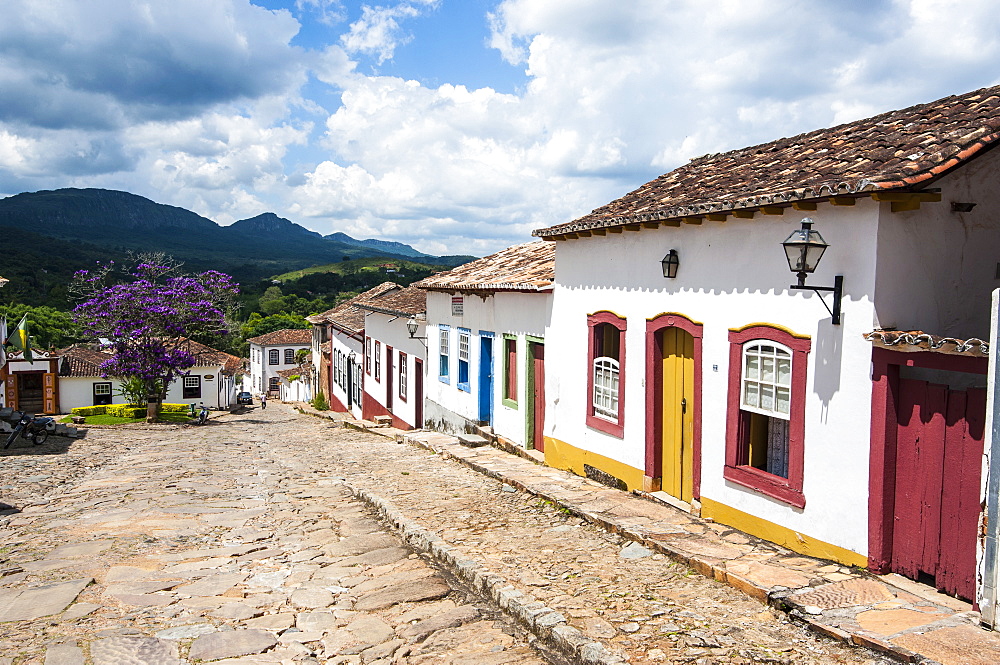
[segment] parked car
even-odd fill
[[[237,396],[237,404],[252,404],[254,400],[250,392],[240,392]]]

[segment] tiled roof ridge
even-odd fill
[[[920,104],[747,147],[700,156],[573,221],[534,231],[532,235],[546,237],[577,231],[709,214],[827,197],[923,186],[1000,142],[1000,85]],[[897,125],[895,135],[887,126]],[[794,147],[795,154],[783,155]]]
[[[349,309],[351,307],[356,306],[358,302],[365,300],[374,300],[395,289],[402,288],[399,284],[390,281],[386,281],[353,297],[321,313],[305,317],[307,321],[315,325],[325,322],[336,323],[329,318]]]
[[[311,344],[312,331],[307,328],[305,329],[284,329],[270,332],[262,335],[247,339],[247,342],[264,346],[275,344]],[[304,341],[296,339],[301,336],[305,338]],[[287,341],[290,337],[295,341]]]
[[[537,240],[508,247],[495,253],[431,276],[414,283],[413,286],[421,289],[453,292],[458,291],[513,291],[536,292],[551,290],[554,279],[555,253],[552,244]]]
[[[989,343],[978,338],[971,338],[965,339],[936,335],[918,330],[909,331],[889,330],[878,329],[863,335],[865,339],[878,346],[888,348],[897,347],[916,347],[924,350],[948,353],[988,356],[990,351]]]
[[[411,285],[400,289],[376,301],[368,301],[356,303],[357,307],[371,311],[394,316],[406,316],[420,314],[426,312],[426,291]]]

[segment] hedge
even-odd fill
[[[83,416],[108,415],[132,419],[145,417],[147,410],[146,405],[114,404],[110,405],[98,405],[86,407],[76,407],[71,410],[71,415]],[[187,404],[163,403],[160,410],[161,412],[188,412],[191,407]]]

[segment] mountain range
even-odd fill
[[[472,260],[471,256],[430,256],[402,243],[373,239],[357,240],[341,232],[324,236],[269,212],[225,226],[183,208],[158,203],[131,193],[113,190],[64,188],[56,190],[17,194],[0,200],[0,226],[74,243],[82,243],[107,252],[163,252],[183,261],[194,269],[212,268],[224,271],[236,267],[253,270],[257,274],[272,274],[349,259],[373,256],[410,259],[424,263],[451,267]]]

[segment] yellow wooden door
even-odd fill
[[[694,338],[681,328],[665,328],[663,332],[662,384],[662,491],[686,502],[691,502],[693,498],[693,434],[694,412]]]

